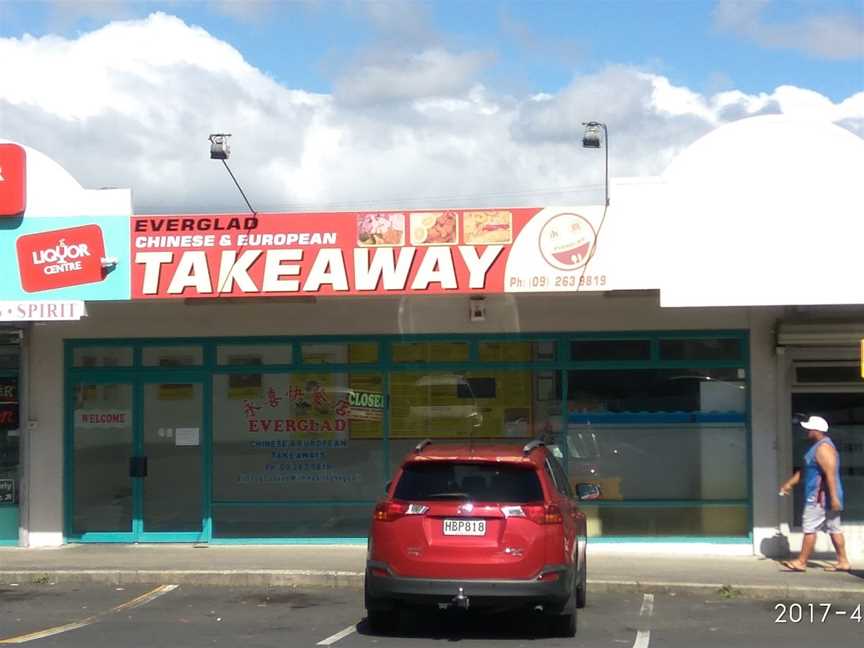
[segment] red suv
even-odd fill
[[[549,615],[554,635],[574,636],[577,610],[586,603],[586,520],[578,508],[566,474],[553,453],[538,440],[522,446],[437,445],[426,440],[405,458],[394,480],[387,486],[387,496],[376,505],[370,531],[365,580],[365,603],[368,623],[373,632],[391,632],[398,620],[399,609],[405,606],[425,606],[506,610],[526,607]],[[600,490],[591,483],[577,486],[581,499],[595,499]]]

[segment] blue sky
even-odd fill
[[[30,1],[4,0],[0,12],[0,36],[60,34],[69,37],[103,26],[112,19],[143,17],[157,10],[174,15],[235,46],[249,62],[289,87],[330,93],[334,81],[358,58],[397,49],[437,45],[456,51],[478,51],[488,55],[480,78],[503,92],[556,92],[577,75],[594,72],[610,64],[622,64],[651,70],[699,92],[710,93],[734,88],[747,93],[767,92],[786,84],[809,88],[838,101],[864,88],[864,61],[861,56],[826,55],[805,47],[807,21],[828,19],[864,34],[864,0],[745,0],[741,3],[706,0],[505,1],[491,0],[424,2],[355,2],[335,0],[216,2]],[[719,13],[738,4],[742,18],[724,27]]]

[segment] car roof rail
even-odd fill
[[[531,453],[530,452],[539,447],[545,447],[545,442],[539,439],[535,439],[527,443],[523,448],[523,454],[527,455]]]
[[[420,454],[426,446],[432,444],[432,439],[428,438],[422,441],[416,445],[414,450],[415,454]]]

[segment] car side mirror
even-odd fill
[[[390,481],[388,481],[385,485],[385,493],[388,493],[392,484],[392,480]]]
[[[600,487],[596,484],[590,483],[581,483],[576,485],[576,492],[577,496],[580,501],[587,501],[599,499],[602,495]]]

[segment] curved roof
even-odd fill
[[[662,304],[687,306],[825,304],[864,303],[864,290],[859,262],[864,246],[864,139],[832,123],[808,118],[773,115],[749,118],[723,126],[696,141],[670,164],[663,176],[667,189],[662,220],[669,254],[661,295]]]
[[[759,184],[775,181],[787,183],[794,178],[806,178],[810,185],[815,178],[834,178],[836,182],[860,180],[861,164],[864,160],[864,139],[837,125],[827,121],[781,115],[768,115],[749,118],[725,125],[705,135],[679,154],[666,169],[663,176],[669,182],[706,184],[715,182],[728,183]]]

